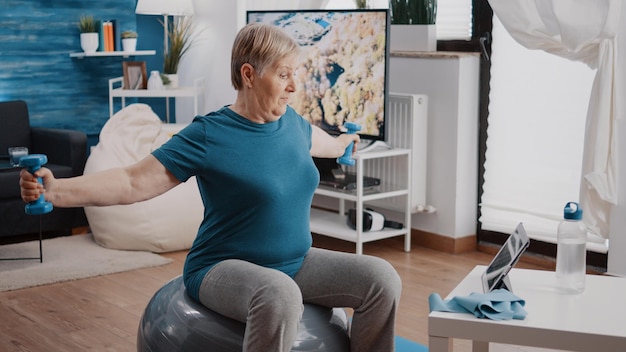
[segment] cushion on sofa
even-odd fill
[[[162,195],[149,200],[129,205],[121,205],[102,207],[86,207],[85,212],[96,243],[108,248],[160,252],[189,249],[194,239],[203,216],[203,207],[196,181],[194,177]],[[126,166],[136,162],[148,155],[170,138],[172,134],[182,129],[185,125],[164,124],[147,104],[131,104],[117,113],[104,125],[99,138],[99,142],[92,150],[85,167],[84,175],[111,168]]]

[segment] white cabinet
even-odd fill
[[[357,153],[355,157],[356,163],[357,186],[356,190],[344,191],[321,186],[316,190],[315,194],[338,199],[339,209],[335,212],[311,208],[310,232],[356,243],[356,254],[363,254],[363,243],[398,236],[404,236],[404,250],[409,253],[411,246],[410,182],[403,185],[394,185],[385,183],[384,177],[381,178],[381,184],[373,189],[364,190],[362,181],[364,164],[373,159],[393,157],[406,157],[406,162],[410,164],[410,149],[397,149],[375,150]],[[391,197],[403,197],[406,201],[405,203],[403,229],[384,228],[380,231],[363,231],[363,210],[367,202]],[[345,206],[346,201],[354,202],[357,214],[356,230],[352,230],[347,224],[346,217],[347,210]],[[411,180],[410,174],[405,180]],[[411,169],[407,168],[409,174]]]
[[[166,122],[170,123],[169,110],[169,98],[176,98],[187,97],[193,99],[194,109],[194,116],[198,115],[200,96],[204,83],[204,79],[196,79],[194,82],[194,86],[173,88],[169,88],[161,90],[155,90],[139,89],[135,90],[131,89],[122,89],[123,77],[118,77],[109,80],[109,99],[110,117],[112,117],[114,113],[114,98],[121,98],[122,108],[126,106],[125,98],[129,97],[148,98],[166,98]]]

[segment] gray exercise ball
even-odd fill
[[[148,304],[141,318],[137,336],[137,352],[205,351],[220,352],[242,351],[245,324],[223,316],[210,310],[190,297],[187,293],[181,275],[170,281],[157,291]],[[349,319],[344,309],[323,307],[311,304],[305,304],[303,316],[292,351],[325,352],[341,352],[350,350],[349,329]]]

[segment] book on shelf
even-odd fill
[[[97,27],[99,39],[99,43],[97,51],[103,52],[104,50],[105,52],[104,39],[104,30],[103,21],[98,20],[96,25]]]
[[[113,32],[112,27],[112,23],[109,21],[107,21],[106,24],[106,34],[105,41],[106,39],[105,45],[106,51],[109,52],[113,51],[112,46],[112,42],[113,42],[112,38]]]
[[[111,47],[111,51],[116,51],[120,50],[120,46],[118,43],[118,31],[117,20],[113,19],[112,19],[108,21],[111,22],[112,28],[112,37],[111,35],[112,40]]]
[[[116,20],[106,20],[102,21],[99,27],[99,41],[100,43],[98,51],[111,52],[118,50],[118,45],[116,45],[116,35],[117,31]]]
[[[102,24],[102,36],[103,50],[101,50],[105,52],[109,51],[109,47],[108,40],[109,34],[108,32],[109,24],[107,21],[103,21]]]

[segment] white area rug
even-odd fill
[[[172,260],[150,252],[115,250],[102,247],[95,243],[91,234],[85,234],[43,240],[43,264],[39,260],[39,241],[27,242],[0,246],[0,258],[29,257],[38,257],[34,260],[0,260],[0,291],[5,291],[66,281],[132,270],[142,268],[163,265],[172,262]]]

